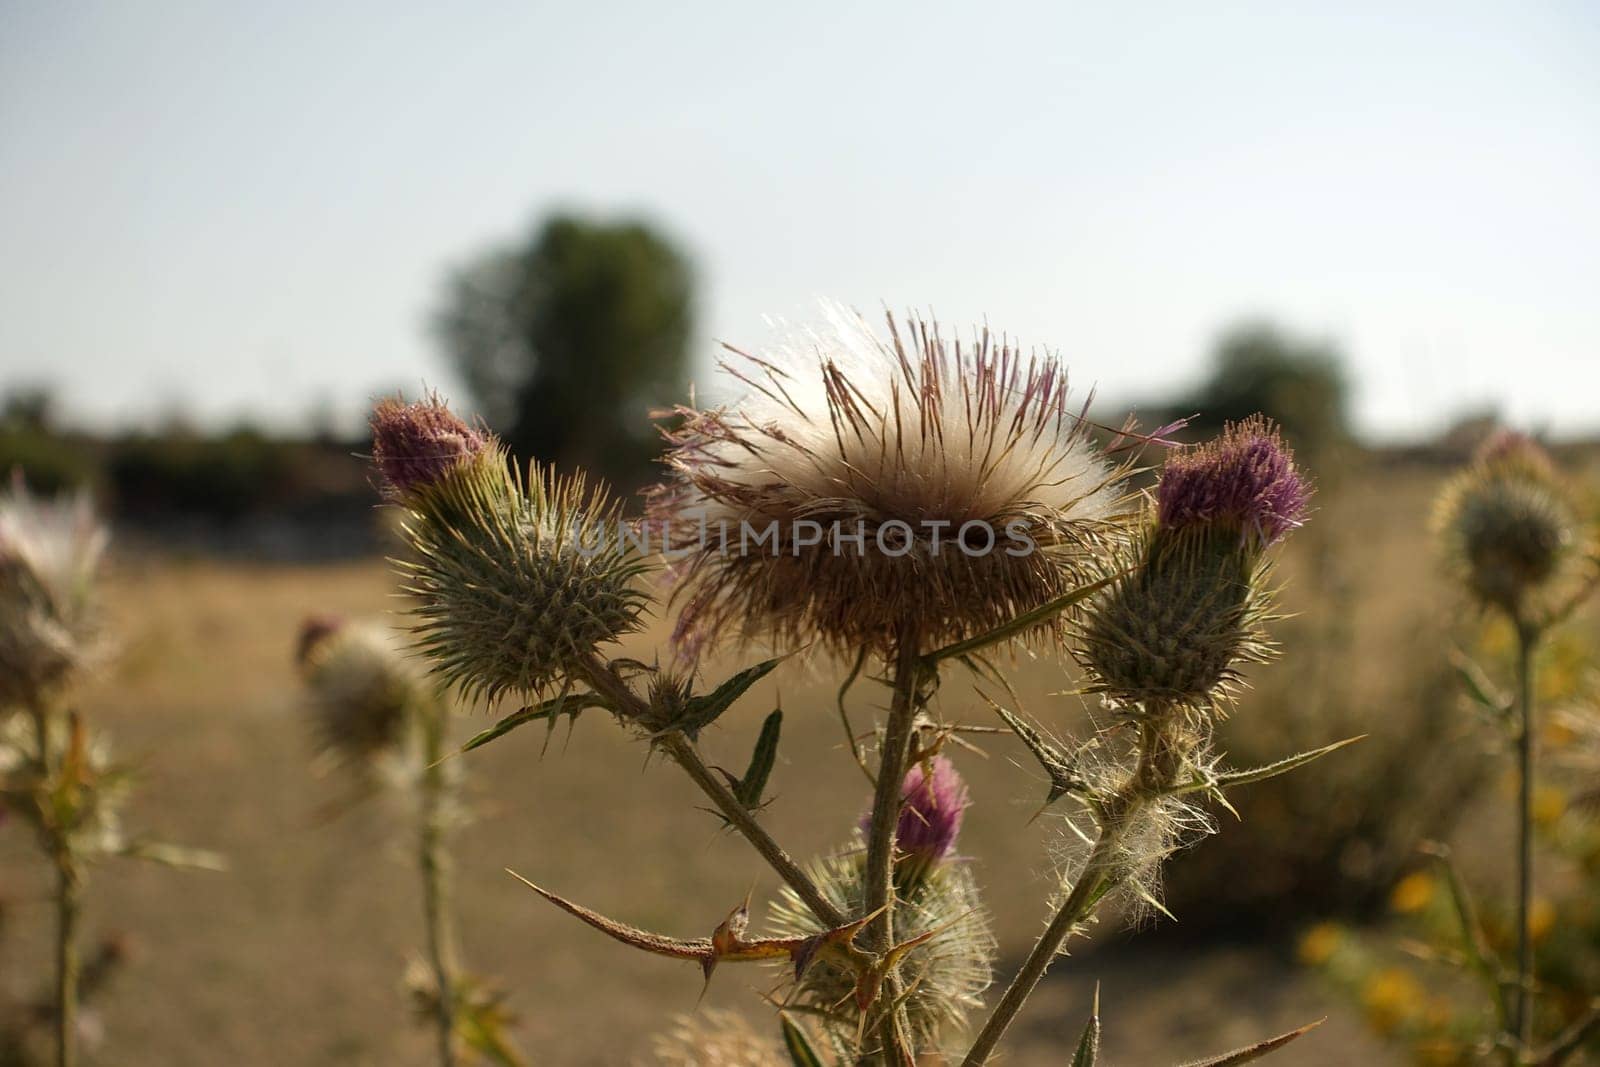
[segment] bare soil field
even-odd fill
[[[133,952],[98,1011],[108,1039],[90,1063],[151,1065],[426,1064],[429,1037],[409,1020],[399,977],[421,940],[420,903],[402,811],[381,797],[329,817],[340,787],[313,775],[291,652],[299,621],[310,611],[374,617],[400,608],[382,561],[310,567],[119,559],[113,567],[109,604],[121,642],[117,656],[77,701],[146,770],[127,822],[170,839],[227,853],[229,873],[182,872],[125,861],[92,872],[88,934],[128,930]],[[720,831],[684,778],[598,713],[554,734],[527,729],[466,758],[474,820],[456,835],[458,914],[466,964],[510,990],[519,1040],[534,1064],[613,1066],[647,1062],[651,1037],[697,1005],[701,982],[694,966],[643,955],[601,937],[520,887],[505,867],[629,923],[685,936],[705,934],[753,888],[757,902],[775,890],[775,880],[740,840]],[[1276,1062],[1311,1065],[1391,1063],[1347,1005],[1273,946],[1145,947],[1109,923],[1100,940],[1059,963],[1017,1030],[1006,1063],[1063,1064],[1100,979],[1108,1063],[1169,1064],[1229,1048],[1325,1015],[1330,1022]],[[777,838],[798,855],[819,854],[845,841],[866,800],[866,783],[843,749],[833,698],[841,668],[822,659],[786,663],[703,740],[713,761],[741,768],[761,716],[781,700],[787,727],[766,818]],[[1008,975],[1045,919],[1054,819],[1030,820],[1043,794],[1042,776],[1006,738],[984,739],[988,758],[962,757],[975,799],[961,843],[989,897]],[[43,876],[22,834],[0,827],[0,886],[10,918],[0,980],[10,992],[30,992],[44,980],[48,915]],[[1070,682],[1051,658],[1020,663],[1018,691],[1025,709],[1062,733],[1083,727],[1083,700],[1050,695]],[[747,967],[719,970],[701,1005],[755,1012],[772,976]],[[1346,519],[1387,550],[1376,520],[1415,530],[1425,498],[1409,492],[1397,517],[1394,498],[1373,493]],[[955,673],[939,695],[946,715],[982,716],[972,682]],[[1394,581],[1417,557],[1399,549],[1377,553],[1376,583]],[[858,728],[879,712],[879,694],[863,683],[850,698]],[[457,727],[462,738],[491,721],[488,709],[464,709]],[[627,654],[651,660],[661,635],[651,631],[630,644]],[[727,657],[705,669],[716,680],[735,665]]]

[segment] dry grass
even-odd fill
[[[325,819],[335,786],[312,778],[290,653],[296,625],[309,610],[372,616],[397,607],[384,564],[292,567],[121,561],[110,597],[124,645],[115,665],[82,694],[82,706],[149,768],[129,822],[231,856],[231,874],[183,873],[125,862],[95,872],[88,928],[132,930],[138,950],[104,1004],[111,1049],[95,1062],[126,1064],[419,1064],[427,1061],[427,1038],[408,1024],[398,984],[405,957],[420,944],[420,909],[408,844],[382,801]],[[518,1036],[538,1064],[630,1064],[674,1013],[693,1009],[700,982],[692,967],[641,955],[602,939],[522,889],[501,869],[508,866],[619,918],[672,933],[705,934],[751,888],[770,894],[775,882],[740,842],[721,833],[678,773],[652,763],[603,716],[557,732],[541,759],[542,732],[528,730],[469,757],[478,819],[458,839],[460,916],[468,962],[505,982],[525,1020]],[[1259,950],[1188,957],[1170,948],[1111,960],[1066,960],[1029,1013],[1011,1064],[1059,1063],[1089,1000],[1091,962],[1104,973],[1108,1052],[1114,1063],[1169,1062],[1243,1042],[1339,1008],[1308,979],[1296,978]],[[835,667],[787,664],[704,740],[714,758],[741,768],[760,717],[781,697],[788,727],[767,818],[776,836],[800,855],[827,849],[846,835],[866,801],[866,782],[843,752],[832,702]],[[1045,917],[1047,820],[1026,824],[1044,790],[1032,768],[1017,771],[1015,747],[997,740],[989,760],[963,759],[976,798],[963,840],[994,908],[1007,972]],[[1396,495],[1366,496],[1341,521],[1376,546],[1364,583],[1410,595],[1404,579],[1422,569],[1416,536],[1424,480]],[[30,991],[44,973],[45,890],[21,835],[0,830],[0,889],[13,903],[14,931],[0,983]],[[1081,727],[1082,702],[1046,696],[1068,683],[1053,664],[1038,661],[1018,668],[1025,708],[1063,732]],[[1282,1063],[1382,1063],[1353,1022],[1337,1019]],[[748,1010],[766,975],[729,967],[718,974],[705,1004]],[[983,717],[968,679],[954,674],[940,695],[947,716]],[[857,726],[867,726],[882,702],[870,683],[853,694]],[[657,630],[630,644],[630,654],[650,659]],[[1372,608],[1376,620],[1406,618],[1390,599]],[[463,735],[489,721],[480,709],[459,724]]]

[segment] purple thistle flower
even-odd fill
[[[306,667],[314,651],[325,641],[339,632],[345,625],[344,617],[332,614],[307,616],[303,621],[296,641],[295,662],[302,668]]]
[[[459,461],[480,453],[486,446],[486,438],[449,410],[445,402],[434,395],[425,400],[408,404],[398,398],[386,398],[376,406],[370,420],[373,437],[373,459],[390,490],[398,496],[434,482]]]
[[[926,764],[918,763],[907,772],[902,785],[902,805],[896,829],[896,843],[900,852],[926,863],[941,861],[952,851],[970,800],[967,787],[951,762],[946,757],[936,756]],[[867,831],[871,816],[863,816],[862,831]],[[931,766],[931,775],[927,773],[925,766]]]
[[[1221,523],[1236,524],[1245,531],[1257,533],[1264,545],[1274,544],[1303,522],[1312,489],[1294,464],[1293,456],[1274,425],[1259,415],[1239,423],[1226,425],[1222,434],[1212,441],[1174,453],[1166,461],[1157,486],[1158,522],[1163,529],[1175,530]]]

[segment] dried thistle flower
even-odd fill
[[[398,498],[436,482],[449,470],[462,461],[483,453],[489,448],[486,436],[449,411],[447,404],[435,393],[424,400],[408,404],[400,398],[385,398],[376,405],[370,420],[373,442],[373,460],[383,478],[388,492]]]
[[[330,621],[322,618],[310,620],[302,630],[301,648],[306,648],[305,635],[321,629],[321,638],[313,642],[301,663],[315,735],[324,749],[349,765],[361,766],[402,743],[409,718],[427,698],[424,684],[405,658],[396,636],[386,628],[362,624],[342,624],[323,629]]]
[[[1024,355],[1014,343],[982,330],[970,347],[944,339],[935,323],[914,320],[903,326],[889,316],[887,339],[876,335],[860,316],[829,305],[825,328],[790,338],[768,357],[735,352],[722,370],[749,388],[733,408],[677,410],[681,425],[668,433],[670,480],[653,491],[651,517],[665,525],[684,554],[675,572],[686,600],[674,637],[683,649],[726,635],[770,635],[800,644],[817,638],[834,648],[889,650],[908,620],[915,620],[925,641],[950,642],[997,626],[1077,585],[1088,555],[1125,513],[1120,471],[1087,440],[1082,413],[1070,407],[1065,368],[1052,356]]]
[[[39,702],[43,695],[91,660],[98,647],[99,625],[93,594],[98,566],[108,539],[86,494],[44,501],[31,496],[17,477],[9,491],[0,494],[0,710]]]
[[[913,1047],[929,1053],[965,1026],[968,1012],[980,1006],[982,994],[991,982],[995,943],[975,880],[966,865],[955,861],[930,864],[921,879],[906,888],[894,911],[896,942],[905,943],[931,933],[928,939],[910,950],[898,967]],[[834,959],[819,956],[798,979],[788,999],[818,1013],[828,1024],[835,1042],[853,1040],[857,1033],[879,1033],[876,1016],[862,1026],[856,1005],[857,974]],[[865,910],[867,877],[864,851],[858,847],[812,864],[808,872],[823,894],[845,915],[859,915]],[[816,916],[787,886],[770,910],[773,930],[780,937],[812,936],[824,931]],[[881,1012],[884,1003],[880,1000],[868,1011]]]
[[[651,1063],[663,1067],[788,1067],[792,1062],[775,1039],[755,1032],[744,1017],[729,1011],[709,1009],[675,1018],[672,1030],[653,1039]]]
[[[1514,618],[1522,618],[1532,600],[1556,578],[1576,541],[1574,507],[1548,456],[1534,441],[1519,434],[1503,433],[1489,440],[1471,465],[1444,486],[1436,506],[1434,524],[1449,570],[1482,604],[1499,609]]]
[[[1162,471],[1152,511],[1139,534],[1105,564],[1106,573],[1122,575],[1088,605],[1077,631],[1076,656],[1088,674],[1088,688],[1127,708],[1179,705],[1195,711],[1215,709],[1227,697],[1242,663],[1262,660],[1270,651],[1261,627],[1271,607],[1265,550],[1303,522],[1310,491],[1274,428],[1262,419],[1227,426],[1219,439],[1171,455]]]
[[[433,662],[433,670],[468,696],[492,701],[505,693],[534,694],[563,682],[597,647],[636,630],[647,600],[634,581],[646,567],[615,534],[621,509],[601,491],[588,489],[581,477],[565,479],[535,467],[526,486],[507,470],[499,448],[491,445],[468,462],[450,467],[437,481],[412,490],[406,503],[411,512],[402,530],[415,558],[397,563],[405,579],[405,590],[416,598],[418,648]]]

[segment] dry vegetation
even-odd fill
[[[178,873],[121,863],[103,873],[88,915],[89,936],[120,927],[136,932],[135,953],[102,1006],[115,1053],[102,1062],[141,1064],[397,1064],[426,1062],[428,1036],[407,1023],[398,975],[418,943],[419,905],[406,842],[393,840],[380,798],[330,817],[338,787],[312,776],[290,649],[298,622],[309,610],[373,616],[394,609],[391,575],[382,563],[289,567],[121,559],[114,566],[110,605],[123,643],[117,661],[82,696],[129,755],[142,757],[149,774],[128,819],[159,825],[175,839],[225,850],[234,866],[230,874]],[[468,959],[506,984],[524,1021],[517,1035],[536,1063],[617,1065],[642,1061],[651,1037],[695,1005],[690,969],[613,944],[534,898],[502,871],[509,866],[608,913],[652,929],[705,933],[754,885],[761,896],[776,886],[741,842],[719,832],[682,776],[642,764],[642,750],[600,716],[557,730],[541,758],[539,732],[525,732],[470,757],[477,818],[457,847],[461,925]],[[1285,1060],[1303,1064],[1386,1063],[1345,1006],[1271,948],[1188,948],[1123,946],[1104,967],[1090,949],[1058,968],[1019,1030],[1011,1064],[1058,1063],[1081,1023],[1096,971],[1103,979],[1108,1053],[1119,1063],[1163,1063],[1197,1049],[1225,1048],[1327,1013],[1335,1018]],[[768,819],[776,835],[798,854],[827,850],[845,835],[867,800],[861,774],[842,753],[834,704],[835,666],[787,664],[705,740],[710,753],[740,767],[759,719],[778,698],[790,714]],[[1421,539],[1431,475],[1404,475],[1324,506],[1316,521],[1365,546],[1354,592],[1356,639],[1367,674],[1393,666],[1416,607],[1438,600]],[[988,760],[962,764],[976,798],[962,842],[991,901],[1007,973],[1044,920],[1046,819],[1027,824],[1044,791],[1017,792],[1013,746],[996,738]],[[44,886],[18,836],[0,828],[0,886],[14,918],[0,982],[29,991],[43,978]],[[1081,726],[1082,700],[1047,695],[1071,683],[1043,662],[1020,670],[1023,707],[1064,731]],[[748,1009],[755,972],[719,973],[704,1004]],[[949,711],[980,715],[964,680],[953,675],[940,697]],[[876,696],[864,685],[853,696],[858,724],[868,722]],[[655,632],[631,643],[630,654],[651,658]],[[1379,732],[1389,708],[1354,714]],[[489,721],[481,709],[462,719],[461,735]],[[1307,567],[1303,550],[1286,570],[1293,584]],[[1310,608],[1290,587],[1290,608]]]

